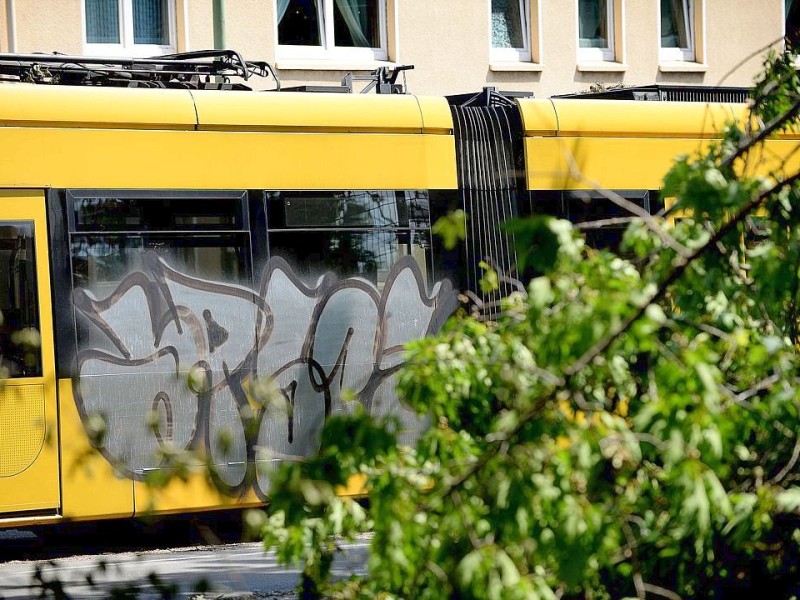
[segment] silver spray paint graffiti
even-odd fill
[[[425,424],[401,403],[395,392],[393,377],[402,361],[403,344],[437,330],[457,304],[456,294],[448,280],[435,284],[428,294],[418,266],[410,256],[395,262],[382,289],[361,278],[338,279],[329,273],[307,288],[282,258],[271,258],[264,270],[259,289],[193,278],[174,269],[153,252],[146,253],[143,269],[129,273],[107,297],[99,298],[80,288],[74,293],[75,308],[89,320],[105,343],[79,348],[75,394],[81,416],[100,414],[106,419],[107,432],[101,453],[128,477],[141,479],[149,469],[159,468],[156,450],[167,443],[183,449],[204,449],[216,465],[218,480],[234,492],[253,485],[258,493],[266,493],[267,477],[263,468],[255,478],[249,477],[247,465],[257,460],[268,466],[281,458],[309,455],[318,449],[320,429],[327,415],[348,409],[342,400],[342,390],[351,390],[370,413],[377,417],[392,414],[400,418],[404,441],[413,441]],[[257,411],[258,427],[250,435],[244,425],[251,411],[247,391],[252,382],[264,377],[274,378],[286,404],[285,409]],[[224,430],[231,437],[231,448],[222,456],[216,441]],[[156,426],[148,426],[148,415],[158,415]]]

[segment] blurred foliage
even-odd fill
[[[800,579],[799,367],[800,198],[796,172],[786,165],[764,173],[762,141],[775,132],[796,128],[800,91],[794,55],[771,56],[755,86],[751,120],[731,125],[704,153],[680,158],[665,179],[663,194],[677,200],[665,218],[631,224],[619,254],[590,249],[566,222],[544,217],[512,224],[517,239],[524,240],[523,260],[542,274],[528,283],[526,297],[509,298],[501,315],[489,323],[459,315],[438,336],[413,343],[399,381],[402,397],[433,423],[414,448],[396,449],[393,423],[376,423],[361,412],[328,420],[319,456],[285,465],[274,474],[269,512],[249,514],[249,522],[284,561],[305,564],[301,597],[380,598],[728,598],[769,589],[772,598],[796,596]],[[331,584],[330,565],[336,545],[367,529],[373,532],[367,576]],[[334,492],[355,475],[365,479],[369,509]],[[464,215],[454,215],[436,228],[451,244],[458,236]]]

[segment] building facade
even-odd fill
[[[800,0],[604,0],[4,0],[0,10],[0,52],[58,52],[74,55],[146,56],[220,47],[236,48],[248,60],[265,60],[275,65],[284,85],[339,83],[347,72],[362,75],[377,67],[410,64],[416,67],[407,73],[408,90],[420,94],[453,94],[477,91],[486,86],[532,92],[539,97],[618,85],[675,84],[747,86],[751,83],[769,47],[781,48],[785,34],[792,37],[797,29]]]

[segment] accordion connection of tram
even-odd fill
[[[163,513],[191,512],[260,503],[269,494],[267,473],[274,462],[315,452],[325,416],[345,409],[341,391],[349,389],[374,416],[396,414],[409,444],[426,424],[398,400],[393,381],[407,341],[436,331],[457,306],[457,290],[474,289],[481,260],[489,259],[509,286],[515,286],[514,245],[497,225],[507,218],[543,211],[576,221],[621,216],[621,210],[595,190],[610,189],[652,213],[662,208],[659,185],[674,156],[703,148],[727,120],[744,113],[745,104],[561,98],[543,100],[486,92],[469,97],[422,97],[404,93],[395,72],[379,70],[370,84],[379,94],[362,95],[317,88],[255,92],[244,87],[251,76],[272,74],[268,64],[246,62],[233,51],[211,51],[148,59],[94,59],[56,55],[0,55],[0,363],[5,381],[0,391],[0,526],[135,516],[154,506]],[[168,467],[157,457],[162,447],[204,450],[224,493],[210,490],[203,476],[170,485],[157,496],[144,482],[150,472]],[[257,412],[258,428],[253,434],[243,426],[251,383],[261,377],[274,377],[286,407]],[[459,205],[467,213],[467,238],[456,250],[445,250],[430,225]],[[769,155],[776,162],[790,154],[797,141],[770,140]],[[612,227],[593,231],[593,243],[614,244],[621,231]],[[226,453],[215,442],[224,431],[231,441]],[[102,440],[95,437],[99,418],[104,425]]]

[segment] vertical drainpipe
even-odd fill
[[[213,21],[214,49],[226,49],[225,28],[225,0],[213,0]]]
[[[13,53],[17,51],[16,32],[15,4],[15,0],[6,0],[6,20],[7,30],[8,52]]]

